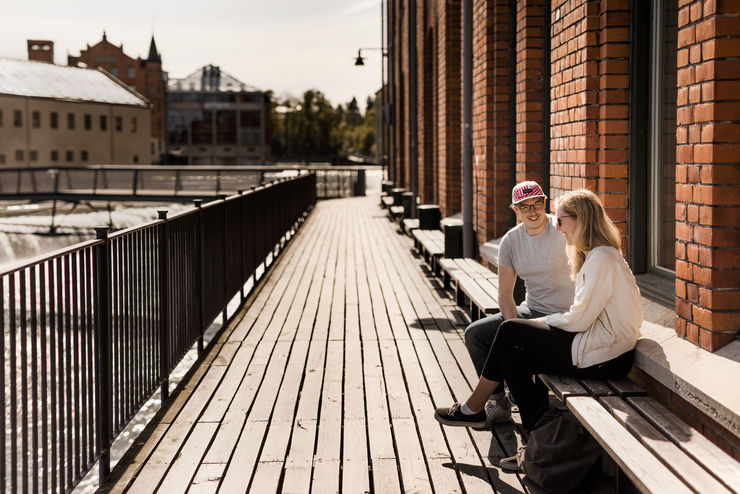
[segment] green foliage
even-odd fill
[[[273,157],[277,159],[309,159],[330,160],[338,155],[357,154],[369,155],[374,152],[375,136],[374,120],[375,116],[375,105],[372,99],[368,98],[367,112],[363,115],[355,98],[344,106],[340,104],[335,109],[319,90],[307,90],[299,100],[277,102],[271,93],[271,109],[272,151]]]

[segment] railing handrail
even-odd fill
[[[47,253],[41,254],[32,258],[13,263],[0,270],[0,277],[11,274],[44,262],[53,260],[60,257],[95,245],[102,242],[100,240],[94,239],[84,241]]]

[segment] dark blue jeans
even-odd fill
[[[575,334],[542,323],[520,319],[512,319],[503,322],[499,327],[481,375],[490,380],[501,382],[505,381],[519,408],[523,427],[529,432],[548,405],[547,396],[542,393],[532,378],[538,374],[547,373],[567,375],[585,379],[615,379],[625,377],[632,367],[633,351],[627,352],[611,360],[585,368],[579,368],[572,364],[571,347]]]

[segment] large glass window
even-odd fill
[[[676,130],[677,74],[677,1],[653,1],[652,46],[650,124],[650,175],[651,197],[650,213],[649,266],[654,269],[675,271],[675,224]]]

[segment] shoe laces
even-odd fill
[[[461,404],[458,402],[456,402],[449,408],[447,414],[450,416],[454,416],[458,409],[460,408]]]

